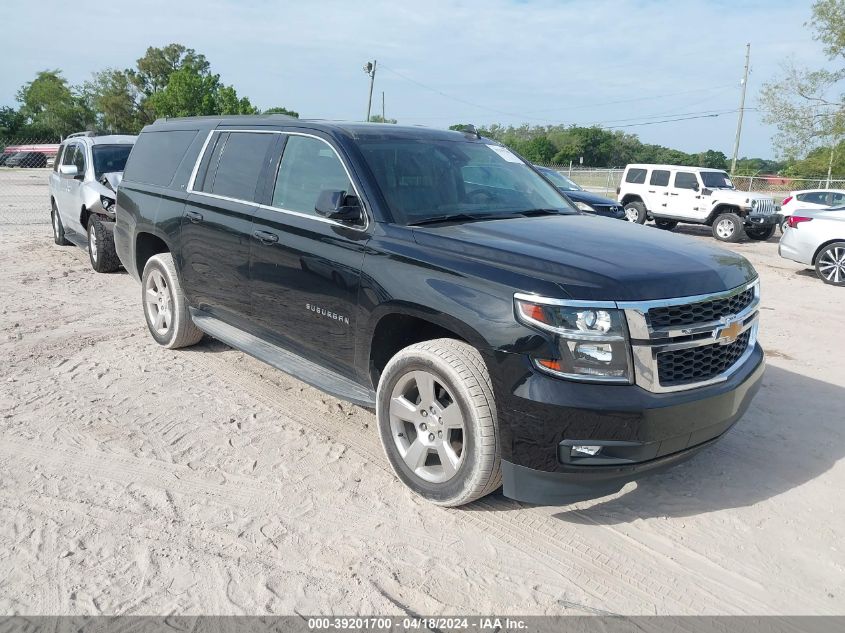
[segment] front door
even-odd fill
[[[278,151],[283,151],[276,176],[268,182],[266,203],[256,212],[251,241],[250,269],[253,314],[256,324],[281,344],[353,378],[353,368],[357,299],[364,250],[368,237],[365,219],[358,223],[345,224],[317,216],[314,205],[323,190],[358,194],[339,155],[328,141],[315,135],[291,133],[280,142]]]
[[[672,185],[669,189],[669,199],[667,216],[699,220],[707,217],[707,211],[701,195],[701,185],[695,172],[678,170],[674,175]]]
[[[59,175],[59,181],[56,196],[56,202],[63,224],[65,228],[78,233],[84,233],[87,227],[82,227],[80,222],[81,206],[76,207],[76,201],[79,197],[79,190],[80,182],[84,175],[85,162],[84,149],[77,143],[72,143],[67,145],[62,158],[62,165],[69,166],[76,166],[78,171],[76,177]]]
[[[188,196],[182,218],[180,264],[184,289],[190,304],[230,324],[243,327],[250,317],[249,278],[249,252],[253,218],[257,210],[256,191],[276,136],[269,133],[227,131],[213,133]]]

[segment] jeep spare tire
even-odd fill
[[[732,213],[725,213],[717,217],[712,226],[712,234],[717,240],[725,242],[740,242],[744,236],[744,222],[740,217]]]

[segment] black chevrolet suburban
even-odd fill
[[[500,144],[469,131],[442,131],[391,125],[307,121],[276,115],[161,120],[143,129],[130,156],[117,197],[115,240],[121,263],[141,282],[143,311],[153,339],[169,349],[195,344],[205,333],[343,399],[375,410],[386,455],[399,478],[416,493],[439,505],[460,506],[502,487],[506,496],[533,503],[560,503],[616,492],[628,481],[677,463],[717,440],[740,418],[760,385],[765,359],[757,341],[759,284],[756,272],[741,256],[669,233],[580,213],[532,166]]]

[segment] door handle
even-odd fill
[[[654,190],[648,190],[648,193],[656,193],[656,191]]]
[[[193,223],[198,223],[203,221],[203,215],[197,212],[191,211],[186,211],[186,217]]]
[[[676,193],[671,193],[669,195],[673,196],[677,196],[680,194]]]
[[[261,242],[266,245],[270,245],[279,242],[279,237],[275,234],[270,232],[259,230],[253,231],[253,236]]]

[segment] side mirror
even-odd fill
[[[705,196],[711,195],[712,194],[712,190],[706,187],[701,190],[701,194]]]
[[[692,189],[697,192],[700,188],[698,184],[699,183],[694,183]]]
[[[60,165],[59,170],[60,174],[65,177],[76,177],[78,174],[78,168],[74,165]]]
[[[362,209],[358,198],[343,191],[323,190],[319,195],[315,205],[315,210],[317,214],[326,218],[343,222],[352,222],[360,219],[362,214]]]

